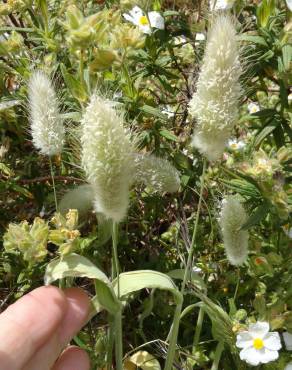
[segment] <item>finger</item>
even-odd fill
[[[71,346],[66,349],[58,360],[54,366],[52,370],[89,370],[90,368],[90,362],[88,354],[83,350],[77,347],[75,347]]]
[[[34,354],[26,365],[23,370],[39,370],[40,368],[43,370],[48,370],[52,367],[62,350],[87,321],[88,317],[90,301],[87,295],[83,290],[76,288],[70,288],[63,291],[67,302],[67,309],[64,315],[62,322],[57,330],[39,350]]]
[[[21,369],[38,349],[44,345],[44,344],[57,329],[65,315],[68,303],[66,298],[62,291],[52,286],[38,288],[23,297],[4,311],[0,316],[0,356],[1,360],[0,365],[0,370],[4,370],[11,369],[16,370]]]
[[[68,307],[66,313],[59,330],[61,343],[64,347],[72,338],[85,324],[89,318],[90,302],[89,298],[85,292],[81,289],[77,288],[69,288],[64,291],[67,301]]]

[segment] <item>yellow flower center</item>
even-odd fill
[[[144,15],[140,17],[139,22],[141,25],[148,25],[149,22],[148,21],[147,17]]]
[[[258,350],[262,349],[264,345],[264,343],[262,339],[260,338],[256,338],[255,340],[254,338],[253,344],[254,348]]]

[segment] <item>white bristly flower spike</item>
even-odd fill
[[[135,159],[135,182],[143,183],[153,191],[159,193],[169,192],[170,193],[178,191],[180,186],[180,180],[179,173],[173,165],[167,160],[163,158],[159,158],[153,155],[143,154],[136,154]]]
[[[82,154],[82,165],[85,171],[88,182],[92,185],[94,194],[94,207],[95,211],[102,214],[116,222],[120,221],[126,216],[129,200],[129,188],[132,178],[134,167],[133,150],[129,135],[123,125],[124,121],[124,113],[116,108],[114,103],[104,99],[97,95],[93,95],[86,109],[81,122],[82,132],[81,136]]]
[[[206,48],[201,69],[196,87],[197,89],[189,104],[189,112],[192,117],[196,118],[197,123],[192,140],[192,146],[196,148],[205,156],[212,161],[219,159],[223,152],[238,117],[238,105],[242,92],[239,80],[241,73],[241,69],[237,44],[235,28],[233,22],[229,16],[220,14],[216,17],[207,36]]]
[[[275,360],[279,357],[278,352],[281,348],[281,344],[280,337],[278,332],[269,332],[269,322],[262,322],[258,321],[257,323],[249,325],[248,331],[241,332],[237,335],[237,339],[236,346],[242,349],[240,352],[240,359],[244,361],[253,366],[256,366],[260,364],[265,364]]]
[[[248,256],[248,243],[249,233],[245,230],[241,230],[241,226],[247,221],[247,214],[244,208],[236,196],[228,196],[223,199],[221,209],[219,221],[223,237],[223,241],[226,254],[229,261],[232,265],[238,266],[243,264],[246,260]]]
[[[130,22],[139,27],[142,32],[146,34],[151,34],[151,28],[155,28],[163,30],[165,28],[165,24],[164,19],[159,12],[155,11],[148,12],[146,16],[142,9],[137,6],[136,6],[128,13],[124,13],[123,16],[126,20]],[[150,20],[150,25],[149,23]]]
[[[44,155],[51,156],[56,155],[61,153],[64,143],[65,131],[62,120],[60,115],[58,98],[57,97],[51,81],[45,73],[41,71],[34,71],[31,76],[28,85],[29,111],[30,116],[31,132],[34,146]]]

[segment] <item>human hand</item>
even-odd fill
[[[81,328],[86,322],[88,318],[89,308],[89,299],[85,293],[80,289],[76,288],[70,288],[63,291],[52,286],[38,288],[24,296],[15,303],[6,309],[0,316],[0,370],[90,370],[90,365],[87,353],[77,347],[72,346],[68,347],[63,351],[72,338]]]

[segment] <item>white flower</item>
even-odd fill
[[[241,332],[237,335],[237,339],[236,346],[243,349],[240,352],[240,359],[245,361],[252,366],[256,366],[262,363],[267,363],[276,360],[278,357],[278,351],[280,350],[281,346],[280,336],[279,336],[278,332],[269,332],[269,322],[259,322],[254,324],[250,324],[248,331]]]
[[[291,92],[288,96],[288,102],[291,102],[292,100],[292,94]]]
[[[289,226],[289,224],[287,224],[282,227],[285,234],[291,239],[292,239],[292,227]]]
[[[286,0],[287,7],[288,7],[291,12],[292,10],[292,0]]]
[[[256,103],[253,102],[249,103],[247,108],[248,108],[249,113],[252,114],[258,112],[260,109],[259,105]]]
[[[228,142],[228,146],[231,150],[235,151],[239,151],[245,148],[246,144],[242,141],[238,141],[237,139],[230,139]]]
[[[284,369],[285,370],[292,370],[292,362],[288,363]]]
[[[210,0],[209,5],[211,10],[226,10],[232,8],[235,2],[235,0]]]
[[[288,351],[292,351],[292,334],[288,332],[284,332],[283,335],[284,340],[286,348]]]
[[[192,269],[193,272],[199,274],[202,272],[202,269],[199,267],[195,265]]]
[[[170,118],[174,117],[175,113],[175,112],[171,106],[167,105],[166,107],[162,109],[162,113],[166,115],[167,115],[168,118]]]
[[[200,43],[206,39],[206,37],[204,33],[196,33],[195,40],[195,45],[199,45]]]
[[[130,14],[125,13],[124,12],[123,17],[128,21],[139,27],[143,33],[150,34],[151,32],[151,28],[156,28],[161,29],[163,30],[165,28],[164,19],[159,12],[155,11],[151,11],[146,16],[145,14],[142,10],[142,9],[137,6],[136,6],[128,13]],[[149,23],[150,20],[150,25]]]

